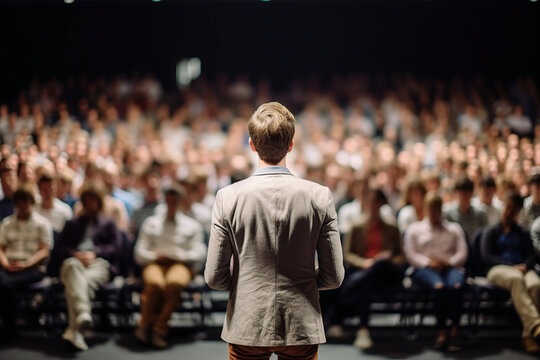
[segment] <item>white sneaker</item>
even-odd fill
[[[88,347],[81,332],[77,330],[71,328],[67,328],[65,332],[63,333],[62,338],[67,341],[69,342],[76,348],[83,351],[88,349]]]
[[[340,339],[345,337],[346,335],[341,325],[331,325],[326,332],[326,336],[330,338],[336,339]]]
[[[82,312],[77,316],[76,323],[80,331],[84,331],[89,329],[93,326],[93,322],[92,318],[90,314],[86,312]]]
[[[356,338],[353,345],[357,348],[361,350],[366,350],[372,348],[374,344],[370,336],[369,330],[367,329],[359,329],[356,334]]]

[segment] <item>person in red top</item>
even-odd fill
[[[381,189],[371,189],[368,194],[369,214],[364,220],[352,227],[350,231],[346,234],[344,246],[344,259],[349,267],[349,274],[345,279],[340,291],[342,301],[354,305],[356,315],[360,317],[361,326],[357,333],[354,345],[363,350],[370,348],[373,344],[368,330],[370,298],[372,293],[376,290],[396,284],[401,281],[403,274],[404,257],[399,229],[394,225],[386,223],[380,216],[380,209],[386,202],[386,197]]]

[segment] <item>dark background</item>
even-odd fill
[[[323,76],[353,72],[384,73],[409,72],[422,76],[446,77],[478,74],[486,78],[511,79],[521,75],[531,75],[537,78],[539,73],[539,25],[540,3],[527,0],[411,1],[290,1],[184,1],[164,0],[156,4],[150,0],[126,1],[76,0],[74,4],[64,4],[63,0],[23,1],[5,1],[0,1],[0,101],[12,97],[20,90],[26,88],[33,77],[46,80],[53,76],[63,79],[71,75],[86,74],[90,76],[153,72],[169,88],[175,87],[175,64],[183,58],[196,56],[202,60],[204,75],[210,78],[221,72],[233,74],[246,73],[253,78],[267,76],[278,86],[289,82],[291,78],[315,74]]]

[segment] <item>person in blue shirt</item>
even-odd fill
[[[518,224],[518,217],[523,206],[523,200],[518,193],[509,194],[505,202],[500,222],[486,228],[483,232],[481,240],[481,255],[483,264],[487,273],[487,279],[494,284],[509,291],[516,310],[523,324],[522,338],[526,350],[531,353],[540,353],[538,342],[540,338],[540,278],[534,270],[535,254],[529,233],[523,227]]]
[[[0,169],[0,178],[3,192],[4,196],[0,201],[0,220],[1,220],[13,214],[14,212],[14,205],[12,200],[12,196],[17,186],[17,177],[16,172],[12,169],[8,167],[3,167],[5,168]]]

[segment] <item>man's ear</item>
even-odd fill
[[[287,151],[287,152],[291,152],[291,151],[293,147],[293,143],[295,142],[291,141],[290,145]],[[250,142],[251,144],[251,141]]]
[[[257,152],[257,151],[251,139],[251,136],[249,139],[249,144],[251,148],[251,149],[253,152]]]

